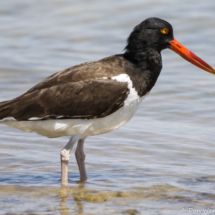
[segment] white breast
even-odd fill
[[[123,105],[120,109],[113,113],[103,118],[91,119],[60,119],[56,120],[26,121],[17,121],[12,118],[6,118],[0,121],[2,123],[7,125],[21,130],[25,132],[35,132],[41,135],[46,136],[51,138],[63,136],[70,136],[78,134],[82,137],[97,135],[105,133],[110,132],[117,129],[123,125],[130,120],[137,110],[143,98],[138,95],[135,89],[132,84],[132,82],[128,75],[124,74],[119,75],[111,78],[119,82],[124,82],[128,83],[128,88],[130,92]],[[106,79],[106,77],[103,78]]]

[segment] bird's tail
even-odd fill
[[[12,116],[13,106],[12,108],[13,104],[12,106],[13,101],[11,100],[7,100],[9,101],[0,102],[0,120],[5,118],[8,117]]]

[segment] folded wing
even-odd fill
[[[126,83],[120,83],[110,78],[104,79],[99,78],[97,79],[80,81],[76,82],[71,82],[55,85],[45,88],[32,91],[29,91],[21,96],[9,101],[4,102],[0,104],[0,118],[2,119],[6,117],[13,117],[17,120],[42,119],[48,119],[77,118],[88,119],[104,117],[114,112],[123,106],[124,101],[127,97],[129,90]]]

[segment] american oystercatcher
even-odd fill
[[[68,183],[68,163],[70,156],[70,152],[75,143],[78,142],[77,148],[75,153],[80,172],[81,179],[86,181],[87,177],[85,167],[85,155],[83,151],[84,140],[89,136],[103,134],[114,130],[120,127],[130,120],[137,110],[142,100],[150,91],[156,82],[162,68],[161,51],[167,48],[171,49],[190,62],[204,70],[209,72],[215,74],[215,70],[202,60],[179,43],[173,36],[173,27],[167,22],[158,18],[148,18],[135,27],[128,38],[124,54],[115,55],[96,61],[80,64],[56,73],[46,79],[35,86],[19,97],[6,101],[0,103],[0,123],[19,129],[25,132],[35,132],[41,135],[51,138],[66,136],[71,136],[70,140],[61,152],[61,183],[64,185]]]

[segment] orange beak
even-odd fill
[[[188,61],[200,68],[210,73],[215,74],[215,70],[209,65],[193,53],[183,46],[175,39],[174,40],[169,42],[169,44],[172,46],[169,49],[173,50],[175,52]]]

